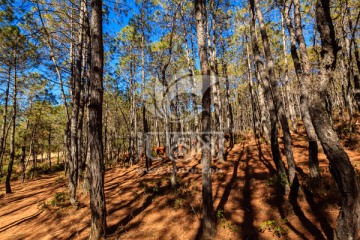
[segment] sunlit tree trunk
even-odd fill
[[[270,138],[272,155],[274,162],[276,166],[277,172],[283,186],[288,193],[289,191],[289,185],[284,165],[282,161],[280,152],[279,147],[278,137],[277,118],[277,113],[271,92],[269,77],[265,71],[265,67],[261,57],[260,52],[258,40],[256,34],[256,15],[254,1],[250,0],[251,8],[250,33],[253,52],[256,69],[257,77],[260,81],[264,88],[264,94],[269,111],[270,119]]]
[[[11,76],[11,67],[9,67],[8,72],[7,84],[6,86],[4,104],[3,116],[3,121],[1,130],[0,149],[0,173],[4,172],[3,171],[3,160],[5,152],[5,145],[7,136],[6,131],[7,120],[8,108],[9,95]]]
[[[299,81],[300,89],[300,107],[301,115],[304,125],[308,139],[309,153],[309,161],[310,177],[315,179],[320,177],[318,157],[318,152],[317,137],[310,115],[308,106],[309,96],[309,89],[311,85],[310,72],[310,63],[304,38],[302,31],[301,17],[300,8],[300,4],[298,0],[294,0],[294,7],[295,29],[294,29],[290,15],[290,11],[288,3],[285,4],[283,8],[281,8],[289,33],[290,37],[291,49],[291,53],[293,61],[296,74]],[[299,46],[300,59],[297,51],[297,42]]]
[[[330,14],[330,5],[329,1],[321,0],[316,1],[316,17],[317,28],[320,34],[321,42],[321,53],[319,78],[314,94],[313,99],[309,105],[311,117],[317,134],[320,140],[325,153],[330,163],[330,171],[337,185],[340,192],[340,212],[336,224],[335,239],[358,239],[360,215],[360,202],[359,187],[354,169],[347,154],[339,142],[338,137],[331,124],[329,116],[326,110],[325,97],[331,79],[335,70],[337,53],[339,49],[336,40],[334,28]]]
[[[105,168],[103,162],[102,122],[103,83],[103,73],[104,57],[102,29],[102,0],[91,0],[91,19],[90,23],[91,35],[91,44],[92,48],[89,87],[89,98],[87,107],[89,124],[88,133],[88,150],[90,181],[90,197],[91,223],[90,240],[96,240],[105,237],[107,224],[106,223],[106,206],[104,188],[104,182]]]
[[[10,138],[10,159],[8,165],[8,169],[6,177],[5,187],[6,189],[6,193],[10,193],[12,192],[10,182],[11,180],[12,170],[15,158],[15,140],[16,124],[17,104],[17,95],[18,91],[17,84],[17,54],[15,50],[14,56],[15,54],[14,61],[14,70],[13,89],[13,93],[12,102],[13,106],[12,121],[12,130]]]
[[[296,175],[296,164],[294,160],[292,149],[292,143],[290,131],[287,118],[283,108],[283,104],[281,100],[277,89],[278,82],[276,81],[274,65],[273,59],[264,19],[262,12],[260,8],[259,0],[255,0],[254,3],[255,3],[256,15],[259,22],[261,36],[264,48],[265,58],[266,59],[269,81],[272,94],[272,98],[274,102],[275,110],[283,131],[283,137],[285,152],[286,160],[287,158],[289,183],[291,187]]]
[[[201,137],[202,143],[202,156],[201,160],[202,168],[202,239],[214,239],[216,232],[216,221],[213,206],[211,171],[211,154],[210,150],[211,136],[209,133],[211,130],[211,94],[210,71],[207,55],[206,36],[205,37],[204,22],[206,25],[206,20],[204,17],[204,13],[206,5],[204,0],[195,0],[195,9],[196,27],[198,47],[202,78],[202,90],[203,94],[202,99],[202,133]]]

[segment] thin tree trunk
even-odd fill
[[[47,156],[50,168],[51,168],[52,165],[51,160],[51,129],[52,131],[51,127],[50,127],[48,135],[48,151],[47,155],[49,156]]]
[[[310,176],[313,180],[320,177],[318,157],[318,152],[317,137],[310,115],[308,105],[309,98],[308,94],[308,90],[311,84],[310,73],[310,63],[304,38],[302,31],[301,16],[300,9],[300,5],[298,0],[294,0],[294,11],[295,25],[296,29],[293,28],[292,22],[290,17],[289,6],[285,4],[283,9],[281,9],[284,16],[287,27],[289,32],[291,45],[291,53],[294,64],[295,71],[300,85],[300,107],[301,115],[304,125],[308,139],[309,148],[309,164]],[[299,58],[296,47],[296,41],[299,45],[300,59]]]
[[[13,165],[15,157],[15,140],[16,124],[17,104],[17,58],[17,54],[15,51],[14,64],[14,73],[13,94],[13,103],[12,101],[13,106],[12,125],[12,129],[10,143],[10,160],[8,164],[8,168],[5,185],[6,187],[6,193],[10,193],[12,192],[10,183],[11,179]]]
[[[250,97],[252,109],[252,115],[253,129],[255,140],[257,142],[259,137],[256,125],[256,107],[254,99],[254,95],[253,86],[251,66],[250,61],[250,57],[248,43],[247,43],[246,43],[246,47],[247,61],[247,69],[248,75],[247,73],[248,78],[248,82]],[[246,37],[246,41],[247,42],[247,35]]]
[[[276,112],[279,120],[281,124],[283,132],[283,138],[285,151],[285,155],[287,160],[288,166],[288,173],[289,183],[291,187],[296,175],[296,164],[294,160],[292,149],[292,143],[290,131],[287,118],[283,108],[283,104],[279,96],[277,88],[278,83],[277,83],[275,75],[274,64],[271,51],[266,28],[265,23],[261,9],[260,10],[259,0],[250,0],[255,3],[256,15],[259,21],[260,27],[260,31],[264,48],[266,63],[267,61],[267,69],[269,73],[269,81]]]
[[[288,105],[288,108],[291,121],[293,130],[296,131],[297,131],[296,115],[295,113],[294,106],[293,102],[291,98],[288,72],[287,50],[286,45],[286,39],[284,22],[283,15],[281,19],[282,21],[282,35],[283,47],[284,67],[284,71],[285,89],[284,87],[285,95],[285,99]]]
[[[258,40],[257,41],[255,25],[256,27],[256,17],[254,1],[250,0],[251,8],[251,15],[250,32],[253,51],[254,56],[254,60],[256,65],[257,78],[260,79],[261,84],[264,86],[264,94],[268,105],[270,118],[270,137],[272,156],[277,169],[277,173],[286,192],[289,192],[289,184],[287,176],[283,162],[281,156],[279,148],[278,137],[277,118],[277,114],[274,102],[272,98],[269,77],[265,71],[264,64],[261,59]]]
[[[4,172],[3,171],[3,158],[5,153],[5,149],[6,137],[7,136],[6,131],[7,120],[8,108],[9,93],[11,77],[11,67],[9,67],[8,74],[7,84],[6,86],[4,103],[3,118],[3,124],[1,130],[0,149],[0,173]]]
[[[216,220],[213,208],[212,188],[211,173],[211,154],[210,150],[211,134],[208,133],[211,131],[211,94],[210,71],[207,56],[207,48],[205,40],[204,22],[207,20],[204,17],[204,13],[206,5],[204,0],[195,0],[195,8],[196,28],[199,54],[202,78],[202,90],[203,94],[202,99],[202,133],[201,137],[202,143],[202,156],[201,160],[202,168],[202,239],[214,239],[216,232]]]

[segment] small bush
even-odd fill
[[[285,227],[282,226],[282,224],[284,224],[288,222],[286,218],[283,218],[280,223],[278,221],[274,220],[270,220],[266,221],[261,224],[260,223],[259,231],[262,232],[268,231],[272,233],[274,237],[275,236],[279,238],[288,236],[289,229]]]
[[[184,204],[184,199],[180,198],[178,198],[175,200],[174,207],[177,209],[181,208]]]
[[[216,216],[218,220],[218,224],[225,229],[228,229],[234,232],[236,232],[238,231],[238,227],[234,224],[227,220],[224,215],[224,211],[223,210],[219,210],[216,212]]]
[[[57,192],[59,193],[55,193],[53,197],[47,204],[53,207],[62,207],[66,205],[68,203],[69,199],[68,195],[64,192]]]

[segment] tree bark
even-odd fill
[[[250,0],[251,8],[251,13],[250,32],[252,45],[257,76],[261,83],[264,87],[264,93],[268,105],[270,117],[270,137],[272,156],[277,169],[277,173],[286,192],[289,192],[289,184],[287,176],[283,162],[281,158],[279,147],[278,138],[277,117],[277,113],[274,102],[271,95],[271,91],[269,77],[265,70],[264,64],[261,59],[258,40],[257,41],[255,25],[256,27],[256,16],[255,9],[254,0]]]
[[[283,15],[281,19],[282,21],[282,35],[283,47],[284,67],[284,80],[285,88],[284,86],[285,97],[284,102],[287,103],[289,112],[290,120],[291,118],[292,127],[294,131],[297,131],[296,115],[295,113],[294,104],[291,97],[290,90],[289,80],[288,69],[287,52],[286,43],[285,26],[283,17]]]
[[[48,136],[48,147],[47,151],[48,149],[47,156],[48,160],[49,164],[50,169],[52,165],[51,158],[51,130],[52,130],[50,126]]]
[[[11,187],[10,181],[11,181],[12,170],[15,157],[15,138],[16,124],[17,104],[17,91],[18,93],[17,84],[17,54],[15,51],[14,64],[14,73],[13,94],[13,106],[12,125],[12,129],[10,143],[10,160],[8,164],[8,168],[5,185],[6,187],[6,193],[10,193],[12,192]]]
[[[11,74],[11,67],[9,67],[8,74],[7,84],[6,86],[4,103],[3,118],[3,124],[1,130],[0,149],[0,173],[4,172],[3,171],[3,159],[5,152],[5,146],[7,134],[6,133],[7,118],[8,110],[9,92],[10,88]]]
[[[275,110],[278,118],[281,124],[283,132],[283,138],[285,151],[285,155],[287,160],[288,168],[288,175],[290,187],[295,179],[296,171],[296,164],[294,160],[292,149],[292,143],[290,131],[287,118],[283,108],[283,104],[278,93],[277,87],[278,83],[277,83],[275,75],[274,64],[272,56],[266,28],[265,23],[261,9],[260,10],[259,0],[250,0],[255,3],[256,15],[259,21],[260,27],[260,31],[264,48],[266,63],[267,61],[267,69],[269,73],[269,81],[272,94],[272,98],[274,102]]]
[[[339,48],[336,41],[334,28],[330,14],[330,10],[329,1],[323,0],[316,1],[316,17],[317,28],[320,34],[321,40],[321,55],[320,64],[319,81],[315,90],[313,101],[309,107],[312,120],[317,134],[320,140],[325,153],[330,163],[330,171],[337,185],[340,192],[340,212],[336,222],[335,239],[358,239],[360,215],[360,202],[359,187],[354,169],[345,151],[339,142],[337,134],[332,127],[329,116],[326,110],[326,101],[327,89],[329,85],[333,70],[335,70],[337,54]]]
[[[318,153],[317,136],[310,116],[308,104],[309,100],[309,88],[311,87],[310,70],[310,63],[304,38],[302,31],[302,25],[300,8],[300,4],[298,0],[293,0],[294,6],[295,29],[294,29],[290,15],[290,11],[288,3],[284,3],[284,7],[281,10],[285,20],[290,37],[291,49],[291,53],[297,78],[298,78],[300,86],[300,106],[301,116],[304,124],[305,130],[308,138],[309,160],[309,164],[310,176],[313,180],[320,177],[318,157]],[[300,59],[297,50],[296,43],[298,43],[299,47]]]
[[[213,206],[212,190],[211,171],[211,154],[210,150],[211,134],[209,133],[211,130],[211,94],[210,71],[207,55],[207,48],[205,38],[204,22],[207,22],[204,18],[204,13],[206,5],[204,0],[195,0],[195,9],[196,27],[198,47],[202,78],[202,90],[203,94],[202,99],[202,114],[201,118],[202,124],[202,133],[201,137],[202,143],[202,155],[201,159],[202,169],[202,239],[214,239],[216,232],[216,221]]]
[[[104,188],[104,180],[105,168],[103,162],[102,122],[103,85],[103,73],[104,57],[102,29],[102,0],[91,0],[91,19],[90,23],[91,35],[91,44],[92,48],[89,87],[88,114],[89,118],[88,141],[88,157],[90,165],[90,197],[91,219],[91,226],[90,239],[99,239],[106,236],[106,206]]]

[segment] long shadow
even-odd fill
[[[7,230],[11,228],[24,222],[32,219],[35,218],[42,213],[42,210],[41,210],[36,213],[27,217],[22,218],[18,220],[7,225],[0,228],[0,232],[6,231]]]
[[[245,184],[243,188],[243,195],[242,199],[240,203],[241,207],[244,211],[244,215],[242,224],[241,225],[241,239],[258,239],[259,235],[258,230],[254,225],[255,216],[254,209],[251,203],[252,198],[251,183],[252,175],[251,177],[252,172],[250,168],[251,168],[249,163],[251,162],[250,154],[248,146],[246,149],[247,153],[245,169]]]
[[[224,207],[228,200],[230,193],[237,178],[237,173],[239,164],[242,157],[244,153],[244,145],[243,143],[242,149],[236,162],[233,163],[233,172],[232,176],[230,180],[227,184],[225,188],[224,192],[216,209],[216,211],[220,210],[224,210]]]
[[[142,212],[148,207],[151,205],[153,199],[157,196],[165,193],[166,190],[169,189],[169,186],[161,188],[160,188],[158,192],[156,194],[154,193],[148,196],[147,197],[143,204],[138,208],[133,211],[128,215],[119,221],[115,224],[109,227],[108,226],[107,233],[108,235],[112,235],[115,234],[120,226],[124,226],[126,225],[134,218]]]
[[[117,176],[108,180],[104,179],[106,180],[106,184],[110,183],[115,180],[117,180],[122,177],[128,174],[130,172],[128,171],[123,174],[119,176]],[[109,171],[108,174],[111,174]]]
[[[291,204],[295,214],[301,222],[304,227],[317,239],[326,239],[323,235],[321,231],[307,218],[301,208],[298,204],[297,200],[300,187],[299,182],[297,177],[295,177],[292,188],[291,189],[289,197],[290,203]]]
[[[269,161],[270,160],[267,160],[262,152],[261,145],[259,144],[257,144],[258,152],[259,156],[259,160],[269,171],[270,175],[272,175],[276,173],[276,170]]]
[[[311,209],[316,217],[316,218],[320,224],[321,227],[326,236],[327,239],[333,239],[333,233],[334,235],[333,229],[330,224],[329,224],[327,216],[326,218],[327,213],[322,210],[321,206],[320,206],[315,202],[311,193],[305,186],[303,190],[304,191],[305,197]]]
[[[238,159],[234,164],[233,173],[232,177],[225,187],[224,193],[216,209],[216,211],[221,210],[219,209],[223,210],[225,205],[228,200],[232,187],[236,180],[237,176],[237,172],[238,166],[242,157],[244,153],[244,147],[245,143],[243,141],[243,147],[241,152],[239,155]],[[202,220],[200,226],[198,229],[197,233],[195,237],[195,240],[202,240],[203,230],[203,223]],[[226,151],[225,159],[227,162],[228,153],[230,152]],[[197,165],[196,163],[195,167]]]
[[[119,210],[123,208],[125,208],[129,207],[135,202],[140,199],[136,198],[134,198],[133,200],[126,202],[128,203],[118,205],[117,207],[108,209],[107,211],[107,215],[110,215]]]
[[[283,195],[276,197],[276,201],[275,205],[276,205],[282,218],[286,218],[287,216],[287,215],[284,210],[282,206],[282,204],[284,201]],[[303,233],[302,233],[288,221],[286,224],[295,234],[297,234],[300,239],[307,240]]]
[[[30,204],[23,206],[20,207],[12,210],[1,215],[0,217],[4,217],[20,210],[28,207],[32,207],[31,206],[43,201],[45,200],[43,199],[41,199],[37,201],[32,201],[31,204]]]
[[[86,226],[75,232],[70,235],[67,239],[72,239],[75,238],[78,234],[79,236],[79,233],[83,232],[85,230],[90,227],[90,225],[86,225]]]

